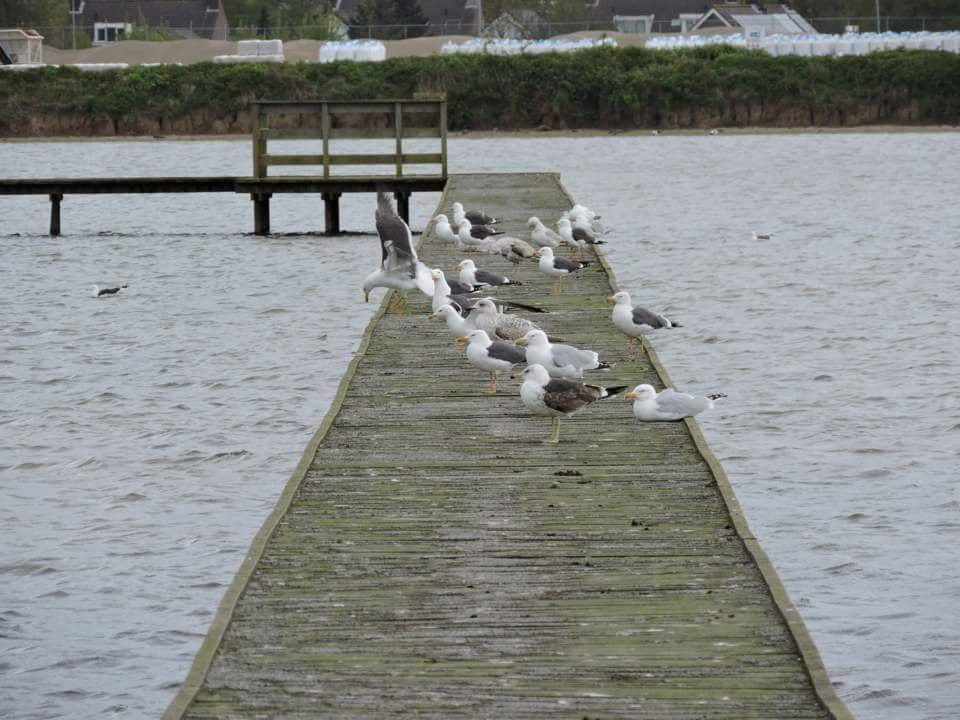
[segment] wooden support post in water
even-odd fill
[[[250,195],[254,203],[254,234],[259,235],[268,235],[270,232],[270,193],[255,193]]]
[[[340,232],[340,217],[339,204],[340,192],[328,192],[322,194],[325,207],[325,234],[334,234]]]
[[[61,202],[63,198],[63,193],[51,193],[49,196],[51,203],[50,230],[50,236],[55,237],[61,235]]]
[[[394,193],[397,204],[397,211],[403,220],[409,224],[409,204],[410,192],[399,191]]]

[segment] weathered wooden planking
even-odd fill
[[[830,687],[818,655],[766,557],[750,533],[726,479],[693,422],[635,425],[627,402],[613,398],[564,423],[559,447],[544,446],[550,420],[530,416],[519,402],[516,381],[504,379],[498,396],[484,395],[487,375],[464,366],[464,354],[440,322],[427,322],[428,301],[412,297],[408,315],[387,312],[385,301],[367,331],[333,405],[239,572],[181,691],[165,718],[341,718],[418,717],[766,719],[851,717]],[[609,323],[612,275],[602,258],[557,296],[533,263],[513,270],[504,259],[482,257],[480,266],[508,271],[525,285],[500,291],[501,296],[541,303],[552,312],[536,319],[568,340],[596,348],[617,367],[592,377],[605,385],[668,382],[654,352],[628,358],[625,341]],[[571,203],[555,175],[455,175],[440,204],[445,209],[454,199],[504,218],[504,229],[520,236],[531,213],[552,221]],[[449,268],[461,257],[427,233],[420,252],[434,266]]]

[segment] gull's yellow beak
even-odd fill
[[[459,271],[461,268],[461,264],[459,263],[453,266],[453,268],[454,270]]]
[[[365,302],[369,302],[369,291],[364,290],[364,298]]]
[[[610,296],[606,298],[607,302],[611,304],[615,303],[615,298],[612,296]]]
[[[454,344],[457,346],[462,346],[468,343],[468,338],[464,336],[460,336],[462,337],[458,337]]]
[[[636,394],[632,391],[631,391],[624,394],[624,399],[631,400],[636,398]]]
[[[525,337],[522,337],[518,339],[513,342],[517,345],[523,346],[527,345],[527,341]]]
[[[431,313],[426,316],[428,320],[432,320],[435,319],[436,315],[435,313]]]

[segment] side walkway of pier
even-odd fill
[[[498,395],[485,395],[488,376],[465,365],[465,355],[439,321],[428,322],[429,302],[413,295],[405,316],[387,311],[388,296],[372,319],[327,416],[246,557],[182,688],[164,718],[580,718],[787,719],[852,717],[833,692],[809,635],[744,520],[726,478],[693,421],[637,425],[620,397],[604,401],[563,422],[560,446],[543,445],[551,420],[530,415],[518,398],[518,381],[503,381]],[[670,382],[652,350],[633,357],[609,319],[614,277],[601,257],[558,295],[532,262],[509,272],[525,285],[502,290],[500,297],[543,305],[551,312],[536,318],[549,332],[617,364],[612,371],[592,373],[590,381],[607,385]],[[555,218],[572,203],[556,176],[547,174],[451,176],[440,204],[445,211],[454,200],[503,218],[502,229],[523,236],[527,217]],[[428,264],[448,270],[462,257],[427,233],[419,253]],[[483,256],[481,266],[508,271],[507,261]]]

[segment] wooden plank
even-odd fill
[[[411,296],[407,315],[388,310],[389,294],[370,323],[331,408],[233,582],[183,688],[164,718],[309,718],[589,717],[658,719],[851,718],[834,695],[784,612],[793,606],[770,590],[770,577],[748,545],[754,541],[726,498],[723,480],[693,433],[695,423],[634,424],[627,403],[612,398],[565,422],[560,446],[543,445],[550,421],[530,415],[517,398],[517,383],[504,379],[499,395],[484,394],[485,374],[463,366],[463,354],[441,323],[425,321],[429,300]],[[610,322],[605,298],[616,285],[602,256],[558,295],[533,263],[510,268],[498,257],[484,261],[524,282],[504,297],[535,297],[552,312],[538,319],[571,341],[596,348],[615,368],[591,378],[606,384],[663,383],[654,353],[632,355]],[[452,198],[504,217],[504,231],[520,234],[530,213],[551,219],[570,207],[570,199],[552,174],[453,176],[437,210],[446,210]],[[455,249],[427,233],[419,250],[432,266],[448,267],[461,258]]]
[[[329,139],[395,139],[395,133],[394,128],[344,128],[330,127],[329,134]],[[322,129],[309,128],[302,129],[277,129],[261,131],[262,135],[272,140],[323,139]],[[409,122],[405,122],[402,134],[404,138],[440,138],[442,133],[440,127],[421,127],[411,126]]]

